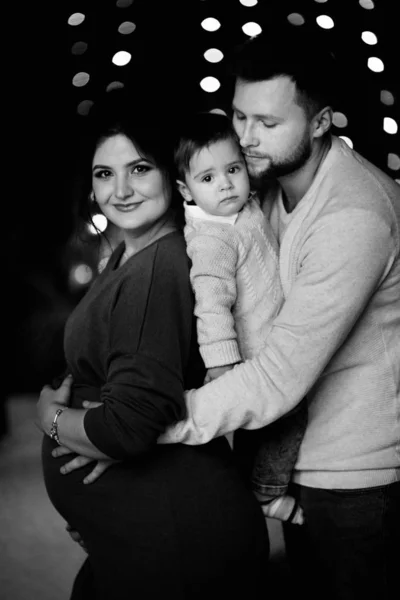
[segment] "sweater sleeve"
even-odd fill
[[[239,428],[256,429],[271,423],[295,407],[315,383],[333,355],[347,339],[374,292],[390,270],[397,252],[390,227],[375,213],[354,209],[321,218],[314,224],[302,246],[293,285],[281,312],[275,320],[266,344],[260,354],[233,369],[200,389],[187,392],[186,399],[189,418],[170,430],[161,438],[160,443],[180,441],[190,444],[200,444]]]
[[[236,280],[237,256],[233,231],[228,235],[223,230],[216,232],[204,233],[196,232],[187,237],[187,251],[192,263],[190,277],[195,296],[195,314],[197,318],[197,332],[201,355],[207,368],[223,366],[239,362],[241,358],[236,338],[237,338],[232,310],[237,296]]]
[[[124,279],[112,306],[109,327],[109,345],[107,371],[107,380],[101,391],[102,406],[87,411],[84,422],[86,434],[92,443],[108,456],[118,459],[131,458],[149,451],[167,426],[183,417],[185,413],[183,375],[190,351],[193,302],[189,279],[187,259],[183,242],[180,246],[181,252],[168,253],[165,246],[155,253],[154,260],[143,263],[139,279],[137,270]]]

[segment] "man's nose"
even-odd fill
[[[249,123],[245,125],[245,126],[239,137],[240,144],[243,148],[251,146],[255,146],[257,145],[257,141],[254,135],[253,127],[252,127],[250,123]]]

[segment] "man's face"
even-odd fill
[[[238,78],[236,83],[233,104],[233,124],[240,140],[250,177],[254,185],[266,179],[277,178],[293,173],[305,164],[311,155],[312,145],[311,124],[303,108],[297,103],[295,83],[285,76],[280,76],[273,79],[259,82],[247,82]]]

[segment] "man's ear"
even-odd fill
[[[313,138],[320,138],[329,131],[332,125],[332,108],[329,106],[325,107],[316,114],[313,119]]]
[[[178,190],[181,195],[186,202],[189,202],[193,200],[192,196],[188,187],[185,183],[180,180],[176,180]]]

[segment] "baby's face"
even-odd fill
[[[211,144],[208,148],[203,148],[193,156],[190,162],[190,169],[186,176],[186,191],[188,195],[201,208],[207,213],[218,216],[230,216],[240,211],[248,199],[250,189],[249,180],[244,159],[237,143],[232,138]]]

